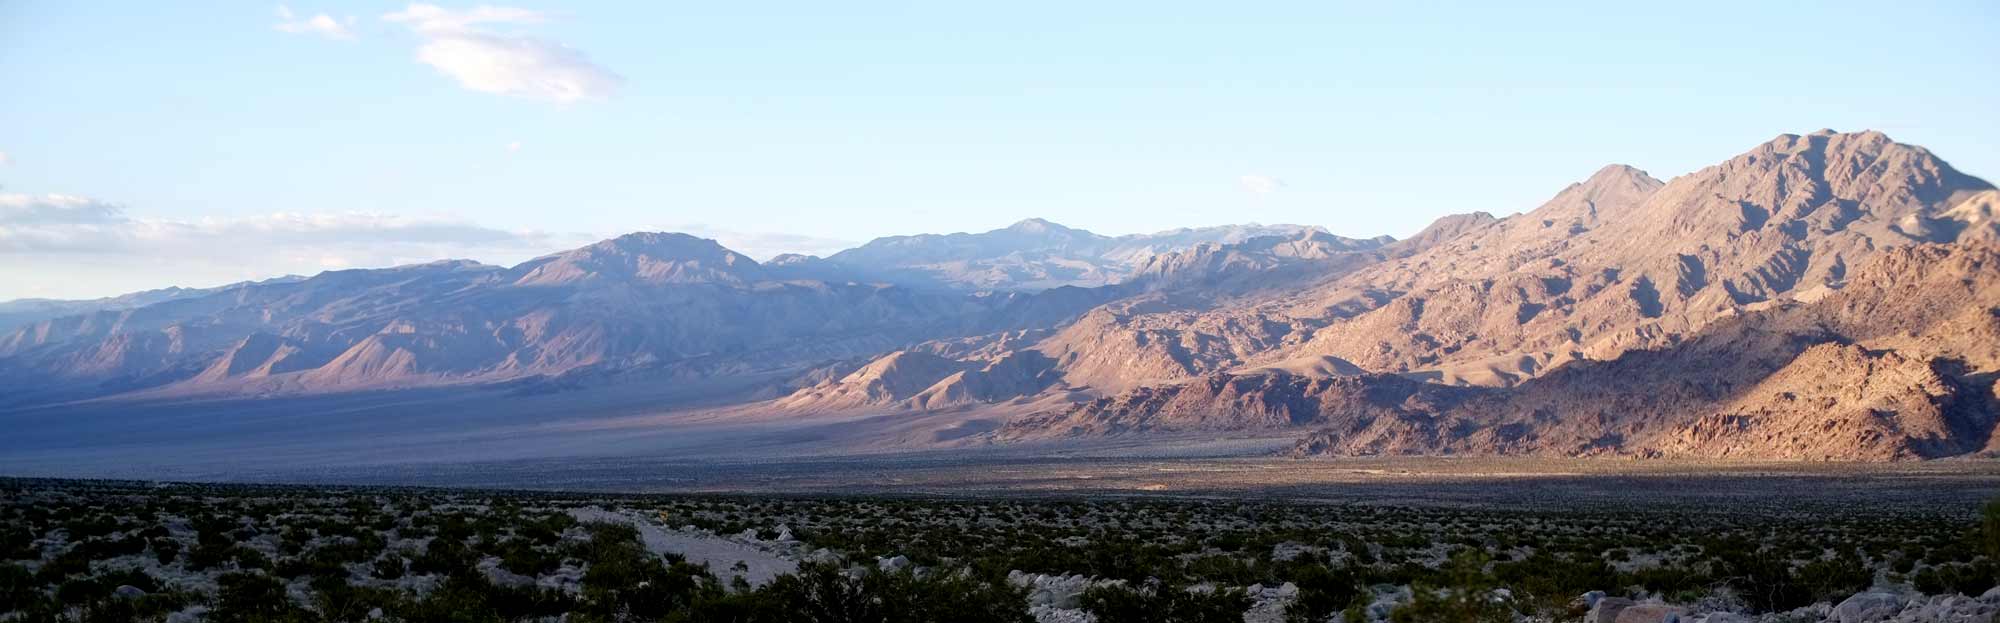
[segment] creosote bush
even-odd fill
[[[2000,506],[1893,510],[1851,516],[1814,509],[1769,508],[1748,512],[1586,508],[1549,511],[1266,503],[1242,500],[1057,499],[956,500],[548,494],[392,489],[181,485],[0,480],[0,621],[162,621],[175,613],[206,610],[210,622],[456,621],[693,622],[1021,623],[1030,620],[1027,588],[1009,581],[1009,573],[1083,575],[1094,580],[1077,604],[1102,621],[1240,621],[1244,611],[1286,582],[1297,587],[1287,602],[1272,606],[1290,623],[1356,620],[1379,595],[1409,595],[1389,616],[1396,622],[1570,620],[1582,616],[1576,597],[1587,591],[1690,603],[1724,590],[1751,612],[1777,612],[1851,595],[1884,574],[1929,593],[1980,593],[2000,582]],[[617,510],[621,515],[769,540],[790,532],[803,548],[831,551],[756,587],[744,578],[754,565],[718,560],[715,569],[651,550],[629,522],[579,522],[571,511],[587,507]],[[901,555],[913,564],[877,566],[875,559]]]

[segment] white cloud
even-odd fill
[[[273,26],[278,31],[293,34],[311,34],[337,40],[350,40],[354,37],[350,28],[355,19],[350,16],[341,21],[325,13],[319,13],[309,17],[299,18],[288,6],[280,5],[277,9],[278,23]]]
[[[0,193],[0,301],[37,291],[72,296],[96,296],[170,285],[199,286],[288,274],[312,274],[332,268],[388,266],[458,258],[508,264],[595,241],[599,236],[499,229],[452,218],[398,216],[364,212],[316,213],[276,213],[193,220],[134,218],[118,205],[79,196]]]
[[[112,223],[125,220],[121,207],[85,197],[59,194],[50,194],[37,196],[14,193],[0,193],[0,237],[14,227],[77,226]]]
[[[514,141],[507,144],[505,148],[507,152],[512,153],[518,152],[521,148],[522,144],[518,141]]]
[[[429,4],[416,3],[407,6],[404,10],[383,15],[383,19],[392,22],[409,24],[415,30],[433,32],[463,32],[478,24],[535,24],[545,22],[549,16],[545,13],[528,9],[507,7],[481,6],[466,10],[456,11]]]
[[[427,4],[411,4],[401,11],[385,14],[383,20],[404,25],[425,40],[416,51],[418,60],[440,71],[467,89],[494,94],[564,103],[608,98],[624,81],[621,77],[591,62],[581,51],[559,43],[530,36],[495,32],[482,26],[506,24],[523,25],[542,23],[548,17],[546,13],[520,8],[484,6],[458,11]]]
[[[1274,193],[1285,187],[1286,183],[1281,179],[1272,176],[1251,174],[1240,176],[1238,180],[1240,185],[1246,190],[1252,193],[1261,195]]]
[[[0,150],[0,166],[9,166],[13,164],[13,158],[6,152]]]

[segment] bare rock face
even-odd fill
[[[1984,245],[1929,245],[1889,251],[1861,271],[1849,288],[1820,301],[1753,313],[1720,323],[1674,347],[1629,353],[1614,361],[1573,364],[1539,378],[1428,413],[1429,419],[1451,422],[1457,433],[1443,438],[1417,431],[1406,445],[1429,452],[1656,456],[1814,460],[1894,460],[1954,456],[1982,450],[1990,445],[1998,412],[1992,386],[1993,348],[2000,338],[2000,251]],[[1302,440],[1295,451],[1303,455],[1354,454],[1356,450],[1333,442],[1339,437],[1321,432]]]
[[[1957,172],[1921,148],[1895,143],[1877,132],[1850,134],[1783,135],[1741,156],[1662,185],[1628,168],[1608,168],[1535,210],[1466,234],[1405,259],[1370,267],[1328,288],[1328,294],[1365,289],[1399,294],[1378,307],[1319,329],[1297,352],[1335,355],[1377,371],[1422,372],[1473,384],[1507,385],[1544,373],[1550,361],[1615,358],[1626,351],[1665,347],[1719,319],[1838,288],[1850,270],[1882,249],[1944,240],[1946,231],[1975,231],[1970,227],[1934,227],[1917,236],[1903,230],[1899,223],[1933,218],[1962,203],[1966,221],[1977,220],[1974,198],[1991,186]],[[1458,374],[1467,366],[1502,358],[1537,362],[1533,368],[1502,369],[1500,374]]]

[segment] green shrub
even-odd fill
[[[1232,623],[1241,621],[1243,613],[1251,604],[1250,598],[1239,589],[1193,591],[1158,583],[1141,587],[1119,584],[1096,586],[1086,589],[1079,599],[1082,608],[1094,615],[1099,623],[1131,623],[1154,622],[1177,623]]]
[[[1363,589],[1352,573],[1345,569],[1332,569],[1322,566],[1314,565],[1294,574],[1293,583],[1299,588],[1296,598],[1285,610],[1286,620],[1293,623],[1320,622],[1347,608],[1363,594]]]

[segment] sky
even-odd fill
[[[1872,129],[1927,147],[1968,174],[2000,179],[2000,2],[1387,3],[1383,2],[585,2],[429,5],[400,2],[85,2],[3,0],[0,12],[0,297],[93,297],[171,285],[204,286],[289,274],[460,258],[506,264],[639,229],[701,234],[761,260],[781,252],[828,253],[883,235],[983,231],[1035,216],[1110,235],[1239,222],[1318,224],[1339,235],[1408,235],[1447,213],[1525,211],[1608,163],[1632,164],[1665,180],[1719,162],[1782,133]]]

